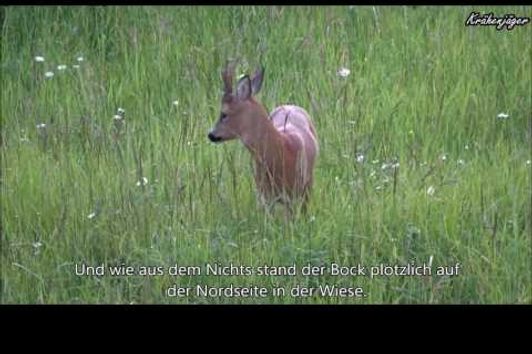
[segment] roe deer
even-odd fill
[[[234,63],[226,65],[222,73],[224,88],[222,100],[221,114],[214,128],[209,132],[208,137],[211,141],[217,143],[239,138],[252,155],[254,162],[255,183],[262,203],[271,208],[277,201],[287,206],[287,210],[291,215],[294,200],[302,201],[302,210],[305,212],[313,180],[313,171],[316,157],[319,150],[316,133],[308,113],[303,108],[292,105],[283,105],[275,108],[269,116],[263,105],[253,97],[261,90],[264,74],[264,66],[257,70],[251,79],[246,74],[239,81],[234,95],[233,90]]]

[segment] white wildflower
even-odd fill
[[[42,247],[42,243],[39,241],[35,242],[32,244],[33,247],[38,249],[38,248]]]
[[[435,191],[435,188],[433,186],[429,186],[426,192],[427,194],[427,195],[431,196],[434,195]]]
[[[348,76],[349,76],[351,71],[349,69],[345,68],[341,68],[337,71],[337,75],[344,78]]]
[[[148,184],[148,179],[146,177],[142,177],[142,179],[137,182],[136,185],[139,186],[144,186]]]
[[[174,100],[176,101],[172,101],[174,102],[172,103],[174,106],[178,106],[179,105],[179,101],[178,100]]]
[[[54,76],[54,72],[50,71],[49,71],[44,74],[46,78],[52,78]]]
[[[94,212],[90,213],[87,217],[88,219],[92,219],[97,215],[95,214],[97,213]]]
[[[527,160],[526,163],[527,165],[531,165],[531,160]]]
[[[465,163],[463,159],[458,159],[460,160],[457,160],[458,165],[464,165]]]
[[[57,70],[61,70],[60,71],[67,69],[67,65],[63,64],[57,66]]]
[[[44,57],[40,56],[35,56],[34,59],[36,62],[43,62],[45,61]]]
[[[79,69],[80,67],[80,65],[76,64],[75,64],[71,66],[75,69]]]
[[[400,164],[399,162],[395,161],[393,162],[387,163],[383,163],[381,166],[381,170],[384,170],[382,171],[389,169],[395,169],[399,168]]]
[[[357,154],[356,159],[357,162],[359,163],[363,163],[365,158],[363,154]]]
[[[84,58],[82,56],[78,56],[80,57],[77,57],[77,61],[80,62],[84,61]]]
[[[447,157],[447,154],[442,154],[440,157],[441,161],[446,161]]]
[[[509,118],[509,115],[506,113],[499,113],[497,116],[498,119],[505,119]]]
[[[40,130],[40,129],[44,129],[46,128],[46,124],[44,123],[40,123],[36,125],[36,128]]]

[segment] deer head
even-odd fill
[[[241,137],[244,133],[253,129],[255,116],[265,114],[264,108],[256,102],[253,98],[261,89],[264,72],[264,67],[259,68],[254,74],[252,78],[247,75],[244,76],[237,82],[236,93],[233,93],[234,61],[227,64],[221,74],[224,86],[224,90],[222,98],[221,111],[219,118],[214,127],[208,134],[208,138],[213,142],[221,142]]]

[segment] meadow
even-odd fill
[[[471,11],[532,17],[532,7],[50,7],[1,7],[1,304],[60,303],[178,304],[193,303],[353,304],[440,303],[480,304],[532,303],[532,191],[531,187],[532,157],[532,24],[499,31],[492,26],[464,26]],[[257,207],[250,155],[239,141],[216,145],[209,142],[206,135],[219,116],[222,87],[220,72],[229,58],[240,58],[239,75],[264,65],[267,70],[259,98],[269,110],[284,102],[302,106],[312,115],[321,146],[309,212],[290,221],[266,214]],[[405,264],[413,262],[435,266],[462,265],[458,275],[360,277],[356,276],[214,276],[205,274],[106,276],[76,276],[76,265],[183,266],[223,265],[264,266],[303,266]],[[275,296],[241,298],[194,296],[168,297],[165,290],[173,285],[243,286],[314,287],[324,284],[363,288],[365,297]],[[116,115],[119,107],[126,112],[123,119]]]

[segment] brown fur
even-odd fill
[[[222,115],[209,135],[210,139],[217,142],[239,138],[250,152],[253,158],[255,166],[255,182],[262,201],[269,205],[279,202],[291,207],[294,200],[299,199],[303,201],[303,207],[305,211],[313,181],[313,172],[315,160],[318,153],[318,144],[315,129],[306,111],[300,107],[287,105],[278,107],[269,115],[262,104],[253,97],[250,92],[257,93],[262,82],[262,71],[258,71],[251,81],[247,76],[240,80],[236,95],[232,93],[232,87],[229,83],[232,77],[227,68],[222,75],[224,82],[225,90],[222,102]]]

